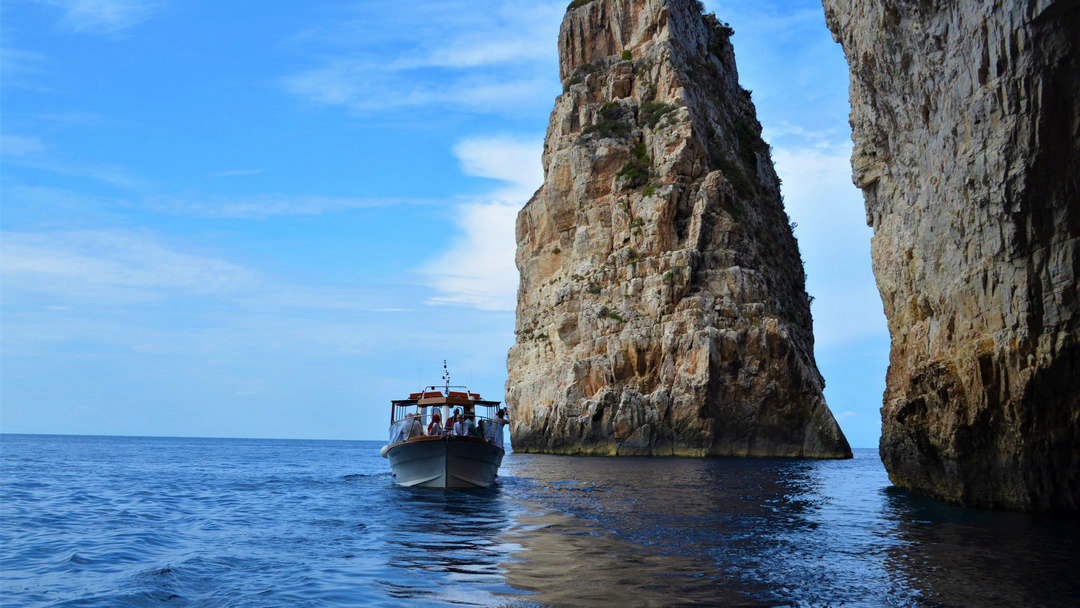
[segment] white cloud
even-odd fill
[[[861,192],[851,183],[850,146],[828,148],[815,147],[798,149],[782,148],[774,149],[773,156],[777,171],[781,178],[787,212],[799,225],[796,234],[805,257],[808,252],[812,253],[816,261],[829,264],[827,271],[852,269],[845,265],[855,256],[860,260],[869,260],[869,239],[872,234],[865,221],[865,213]]]
[[[887,334],[883,310],[872,272],[870,250],[871,231],[866,225],[862,195],[850,182],[849,146],[774,149],[774,162],[782,179],[786,210],[797,225],[796,234],[807,272],[807,290],[815,299],[813,305],[815,337],[820,346],[828,346]]]
[[[557,88],[556,78],[543,78],[530,74],[515,76],[504,73],[499,75],[447,74],[425,79],[414,74],[397,72],[384,65],[374,66],[365,59],[340,59],[329,65],[288,76],[282,82],[288,92],[318,104],[345,107],[354,112],[389,112],[402,109],[442,107],[460,111],[508,114],[519,114],[523,105],[547,105],[554,99]]]
[[[0,276],[5,304],[17,307],[29,304],[56,311],[106,306],[135,310],[149,302],[170,299],[194,298],[217,302],[215,309],[247,311],[252,314],[278,316],[287,311],[318,311],[322,314],[407,310],[400,304],[417,301],[414,293],[419,287],[406,285],[395,288],[299,283],[231,261],[227,256],[193,251],[189,240],[165,238],[148,230],[100,229],[96,230],[59,230],[30,232],[0,231]]]
[[[0,154],[19,157],[26,156],[35,156],[41,154],[46,150],[46,146],[42,141],[35,137],[4,134],[0,134]]]
[[[145,206],[159,212],[210,218],[257,219],[290,215],[306,216],[337,212],[351,209],[381,207],[420,202],[411,199],[395,198],[377,198],[343,197],[270,193],[230,197],[217,196],[197,197],[159,197],[147,199]]]
[[[542,181],[541,155],[542,141],[500,136],[467,138],[454,147],[454,151],[467,175],[499,180],[503,185],[488,195],[487,200],[467,203],[459,206],[457,224],[461,234],[451,241],[451,247],[422,269],[430,284],[442,294],[428,300],[434,304],[459,304],[486,310],[513,310],[516,306],[518,275],[514,262],[516,246],[515,233],[516,215]]]
[[[556,60],[555,42],[565,10],[565,2],[504,2],[491,3],[486,10],[476,11],[473,4],[468,4],[451,26],[443,30],[446,35],[429,38],[432,47],[427,53],[422,64],[437,66],[466,67],[526,62],[540,62]]]
[[[3,83],[5,88],[18,87],[37,89],[40,85],[32,82],[43,72],[43,66],[48,63],[46,56],[36,52],[26,51],[5,46],[0,48],[0,71],[3,75]]]
[[[527,35],[517,37],[512,29],[499,32],[504,38],[498,39],[477,40],[471,36],[467,36],[433,52],[424,61],[427,65],[464,68],[497,64],[513,61],[530,61],[547,58],[549,53],[540,51],[551,45],[541,45]]]
[[[47,0],[49,4],[57,6],[63,11],[61,26],[72,31],[82,33],[111,35],[130,28],[150,18],[161,6],[161,2],[150,0]]]
[[[311,28],[294,37],[294,42],[309,51],[318,48],[319,64],[284,77],[281,82],[288,92],[318,104],[346,107],[355,112],[387,112],[400,109],[442,106],[458,111],[499,113],[520,115],[522,106],[541,108],[548,105],[558,91],[556,50],[554,45],[565,2],[502,1],[485,5],[481,11],[474,4],[449,2],[389,4],[376,8],[364,4],[361,18],[345,18]]]
[[[57,159],[48,154],[49,148],[48,144],[34,137],[14,136],[4,136],[2,142],[4,155],[8,163],[66,176],[92,180],[115,187],[130,190],[142,188],[146,185],[145,180],[132,173],[128,168],[112,163],[99,162],[91,163],[73,163]]]
[[[461,234],[451,242],[450,248],[422,270],[433,287],[443,294],[429,299],[430,304],[459,304],[486,310],[513,310],[516,305],[517,272],[514,262],[515,241],[514,224],[520,205],[503,202],[465,204],[459,210],[460,216],[457,222]]]
[[[208,294],[234,290],[255,281],[254,273],[229,262],[178,250],[150,236],[134,232],[111,230],[82,230],[35,233],[4,232],[0,247],[4,255],[0,264],[0,275],[3,279],[5,299],[26,294],[44,295],[65,302],[123,303],[158,298],[173,292]]]
[[[491,136],[489,137],[475,137],[463,140],[454,147],[454,153],[462,164],[463,171],[468,175],[505,181],[525,189],[535,189],[543,182],[543,172],[540,160],[543,144],[542,140],[523,139],[506,136]]]
[[[210,177],[228,177],[245,176],[256,175],[263,172],[266,169],[260,168],[255,169],[238,169],[219,171],[211,174]]]

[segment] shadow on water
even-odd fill
[[[1075,574],[1076,563],[1080,563],[1080,521],[1052,516],[967,509],[912,494],[894,487],[883,488],[884,517],[894,522],[894,543],[884,555],[889,570],[905,580],[910,587],[920,590],[926,606],[963,606],[978,605],[1040,607],[1080,605],[1080,583]]]

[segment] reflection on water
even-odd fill
[[[494,600],[490,593],[507,591],[501,565],[517,548],[498,538],[511,524],[507,502],[501,498],[499,488],[471,490],[450,490],[394,487],[392,493],[396,502],[393,507],[395,515],[388,525],[388,532],[384,538],[387,565],[393,574],[377,581],[391,598],[463,605],[490,605]],[[402,580],[402,572],[411,574]]]
[[[501,491],[511,504],[512,523],[500,538],[519,549],[501,566],[507,583],[531,602],[550,605],[632,606],[707,605],[738,606],[1041,606],[1080,605],[1080,586],[1070,570],[1080,556],[1080,529],[1076,522],[1044,522],[1026,515],[971,511],[911,497],[890,487],[875,453],[862,450],[853,461],[827,461],[715,459],[582,458],[512,454],[503,469],[513,477],[502,480]]]
[[[1003,606],[1080,606],[1080,582],[1075,571],[1080,559],[1077,523],[1053,517],[969,510],[888,488],[883,492],[886,503],[885,516],[895,522],[895,543],[887,553],[886,560],[891,571],[906,578],[909,585],[922,591],[928,605],[973,605],[976,599],[984,605]]]
[[[554,514],[538,515],[519,518],[518,526],[506,536],[522,547],[505,566],[507,582],[533,603],[557,606],[691,606],[697,605],[768,606],[748,598],[744,589],[726,586],[719,573],[702,560],[677,554],[655,551],[645,547],[622,541],[571,516]]]

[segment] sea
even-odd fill
[[[970,510],[915,496],[891,486],[875,450],[856,450],[853,460],[600,458],[507,453],[496,486],[482,490],[411,489],[395,486],[379,442],[11,435],[0,435],[0,603],[4,607],[83,607],[588,606],[875,607],[1080,607],[1080,521],[1050,516]]]

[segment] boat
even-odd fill
[[[380,450],[381,455],[389,460],[395,483],[402,486],[436,488],[460,488],[489,487],[494,483],[505,452],[503,444],[503,427],[506,423],[505,410],[499,408],[500,402],[487,400],[463,386],[451,386],[444,362],[444,384],[427,386],[403,399],[391,400],[389,443]],[[462,422],[456,433],[451,417],[461,413]],[[435,421],[441,426],[445,421],[445,427],[436,428]],[[467,424],[471,417],[473,425]]]

